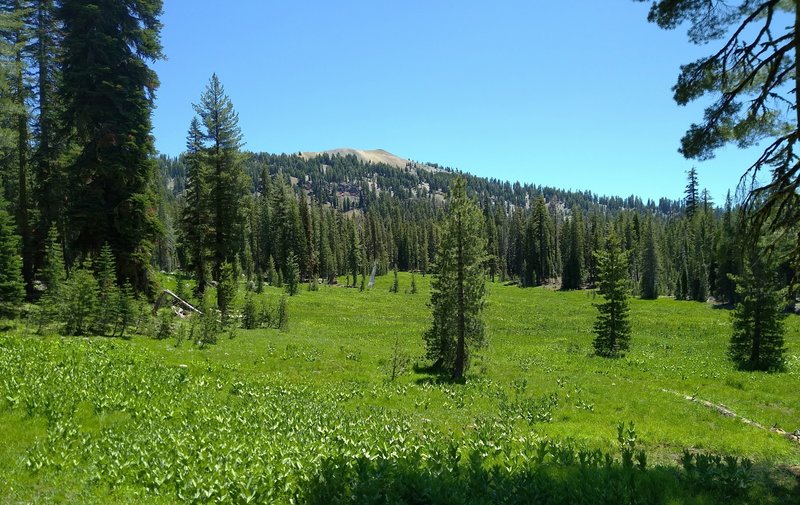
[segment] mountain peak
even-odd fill
[[[316,152],[302,152],[301,155],[304,159],[310,159],[324,154],[345,156],[348,155],[353,155],[361,161],[365,163],[382,163],[399,168],[405,168],[410,162],[408,159],[400,157],[382,149],[364,150],[349,148],[338,148],[329,150]]]

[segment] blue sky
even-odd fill
[[[646,21],[648,4],[629,0],[495,1],[385,1],[165,0],[162,39],[167,59],[153,65],[161,78],[154,121],[157,150],[174,156],[182,151],[193,108],[213,71],[218,74],[239,113],[247,150],[274,152],[316,151],[340,147],[383,149],[414,160],[434,162],[483,176],[621,196],[636,194],[644,198],[681,197],[687,170],[696,165],[701,183],[719,204],[757,154],[732,147],[721,150],[715,160],[700,163],[683,159],[677,151],[680,137],[692,122],[702,118],[702,103],[679,108],[672,100],[671,88],[682,65],[714,50],[712,46],[698,47],[688,43],[684,30],[664,31]]]

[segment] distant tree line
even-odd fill
[[[634,207],[606,205],[598,202],[613,200],[531,186],[517,186],[525,195],[520,206],[503,199],[503,185],[471,183],[487,180],[464,176],[469,195],[478,201],[484,218],[484,235],[487,242],[486,269],[491,281],[516,282],[523,287],[550,285],[563,289],[591,288],[597,284],[596,253],[603,251],[610,233],[617,236],[628,263],[627,278],[631,292],[649,300],[662,295],[684,300],[706,301],[709,297],[730,305],[737,300],[735,277],[743,272],[745,240],[741,207],[729,194],[720,209],[699,185],[697,172],[693,169],[688,174],[685,198],[657,205],[633,199]],[[428,190],[429,172],[419,169],[402,169],[380,164],[363,164],[353,156],[322,156],[307,161],[299,156],[243,154],[242,169],[249,181],[249,190],[242,189],[239,199],[242,211],[236,254],[245,274],[268,276],[273,266],[277,274],[285,275],[290,252],[297,259],[302,279],[319,278],[331,281],[338,275],[347,275],[351,284],[376,262],[381,275],[393,268],[429,273],[439,244],[446,192]],[[171,187],[161,204],[171,222],[178,222],[191,197],[190,154],[176,158],[159,158],[164,187]],[[172,247],[158,247],[157,264],[162,269],[191,263],[189,245],[177,235],[163,239]],[[778,266],[779,283],[787,287],[795,272],[787,261]],[[435,176],[455,179],[456,173],[446,172]],[[791,248],[791,240],[785,239],[780,247]]]

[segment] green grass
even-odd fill
[[[627,357],[613,360],[591,356],[592,326],[596,312],[590,291],[566,292],[489,284],[486,317],[489,346],[474,357],[466,385],[452,384],[413,370],[389,384],[385,367],[396,338],[414,363],[426,365],[421,335],[428,323],[429,278],[417,277],[418,295],[407,294],[411,275],[400,273],[400,294],[389,293],[392,276],[379,277],[374,290],[365,292],[343,287],[325,287],[290,298],[287,330],[239,330],[236,336],[201,351],[187,342],[176,348],[174,341],[137,337],[131,340],[34,338],[0,339],[1,393],[19,390],[26,399],[0,406],[0,472],[9,476],[0,487],[0,501],[82,502],[193,501],[188,477],[159,489],[142,485],[152,479],[149,468],[111,479],[94,459],[113,447],[133,461],[184,461],[169,448],[180,441],[189,453],[206,443],[219,455],[230,454],[235,441],[268,451],[286,491],[269,499],[326,502],[319,497],[366,493],[365,483],[391,473],[393,486],[412,481],[426,490],[437,489],[422,477],[437,474],[436,485],[475,485],[465,472],[435,473],[429,466],[453,439],[463,466],[471,453],[485,454],[484,469],[507,466],[495,480],[515,487],[519,478],[557,490],[564,482],[577,489],[570,465],[531,467],[509,463],[515,454],[527,454],[535,441],[561,441],[576,451],[598,449],[619,459],[617,423],[634,422],[638,448],[646,450],[650,470],[636,491],[645,497],[646,489],[658,489],[657,503],[710,503],[730,500],[720,489],[690,486],[673,473],[684,450],[752,459],[755,482],[744,496],[751,501],[776,502],[799,493],[786,468],[800,466],[800,445],[687,400],[670,391],[721,404],[763,426],[800,430],[800,321],[794,315],[787,320],[788,363],[785,373],[738,372],[724,356],[730,329],[729,312],[703,304],[670,300],[631,301],[633,336]],[[383,474],[367,456],[368,479],[353,479],[353,462],[365,459],[355,448],[400,462]],[[336,433],[355,438],[353,453],[331,439]],[[250,438],[220,437],[213,429],[233,427]],[[261,468],[248,450],[242,449],[241,468]],[[420,467],[411,464],[415,443],[426,456]],[[272,421],[276,437],[250,425]],[[282,292],[268,287],[260,297],[274,302]],[[342,480],[361,483],[345,490],[330,486]],[[28,467],[43,458],[54,460],[35,472]],[[216,477],[219,482],[233,479],[224,467]],[[216,434],[210,440],[198,439],[206,429]],[[27,414],[23,403],[41,399]],[[306,433],[309,425],[331,435]],[[309,446],[325,457],[308,458]],[[43,375],[40,385],[24,372]],[[65,425],[76,434],[58,437]],[[304,469],[293,468],[289,459],[304,463]],[[608,470],[608,482],[616,482],[615,470]],[[165,437],[160,445],[151,443],[152,436]],[[328,474],[327,485],[312,480]],[[9,382],[16,373],[23,386]],[[75,395],[74,407],[62,403]]]

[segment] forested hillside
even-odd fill
[[[632,196],[625,198],[475,177],[435,165],[411,163],[404,168],[361,162],[354,156],[327,155],[306,159],[299,155],[246,154],[242,163],[249,187],[240,195],[244,221],[238,254],[244,273],[265,275],[273,267],[284,275],[290,253],[298,259],[303,279],[311,276],[332,279],[337,275],[361,274],[377,263],[380,274],[392,268],[428,272],[435,259],[438,231],[449,185],[457,175],[465,176],[470,194],[478,200],[483,211],[490,255],[486,263],[492,280],[517,282],[522,286],[550,284],[569,290],[594,285],[596,278],[595,253],[603,248],[607,236],[613,231],[620,237],[629,260],[630,283],[642,297],[653,298],[661,294],[702,301],[712,297],[729,304],[735,298],[735,286],[729,276],[741,273],[742,254],[739,207],[730,197],[719,206],[701,189],[694,169],[687,176],[686,194],[655,202]],[[186,206],[186,158],[159,157],[159,162],[164,196],[160,214],[168,223],[177,223]],[[159,242],[157,268],[169,271],[187,263],[186,250],[173,224],[164,240]],[[782,277],[786,283],[793,272],[784,264]]]

